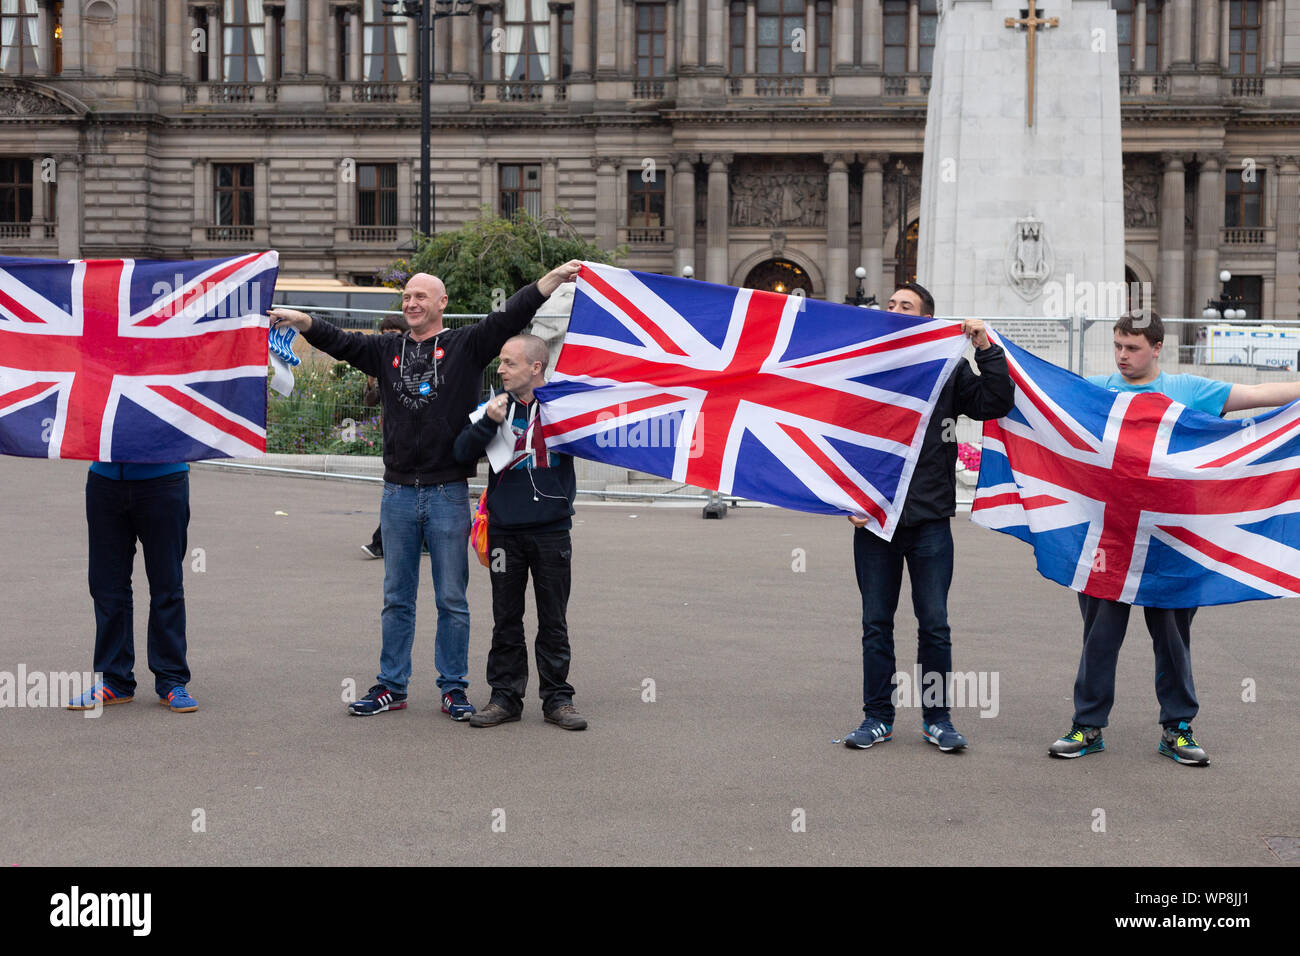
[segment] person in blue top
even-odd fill
[[[143,552],[150,593],[146,655],[159,702],[175,712],[196,712],[198,705],[185,689],[191,677],[187,662],[186,623],[183,576],[189,518],[188,464],[144,464],[95,462],[90,468],[86,489],[89,559],[88,579],[95,615],[94,671],[103,677],[67,706],[76,711],[131,702],[135,693],[132,576],[137,539]]]
[[[1112,330],[1117,373],[1087,377],[1088,381],[1114,391],[1159,392],[1188,407],[1217,416],[1228,412],[1285,405],[1300,398],[1300,382],[1276,382],[1251,385],[1229,383],[1190,374],[1167,375],[1158,364],[1165,334],[1162,320],[1154,311],[1121,316]],[[1074,688],[1075,711],[1071,731],[1052,744],[1048,751],[1053,757],[1073,758],[1104,750],[1103,732],[1114,699],[1117,658],[1126,632],[1131,605],[1078,594],[1084,624],[1083,649]],[[1185,765],[1206,766],[1209,762],[1205,751],[1195,739],[1191,724],[1198,711],[1190,654],[1190,625],[1197,608],[1146,608],[1143,612],[1155,654],[1156,686],[1162,732],[1157,752]]]

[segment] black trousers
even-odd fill
[[[539,627],[534,649],[544,712],[572,702],[574,689],[567,681],[570,662],[570,648],[566,619],[571,580],[571,544],[569,531],[540,534],[515,534],[493,531],[488,534],[494,621],[493,636],[487,663],[486,678],[492,689],[491,700],[513,713],[521,711],[528,678],[528,659],[523,623],[528,577],[532,575]]]
[[[188,472],[143,480],[113,480],[90,472],[85,489],[89,547],[89,589],[93,601],[96,624],[94,668],[114,693],[131,697],[135,692],[132,575],[137,539],[142,547],[150,595],[147,645],[148,665],[154,676],[154,692],[163,697],[175,686],[189,684],[190,672],[187,665],[186,620],[183,583],[183,563],[187,550],[187,531],[190,514]]]
[[[1081,725],[1105,727],[1114,700],[1116,670],[1119,652],[1127,630],[1131,605],[1078,594],[1084,624],[1083,649],[1074,689],[1075,721]],[[1159,720],[1162,726],[1170,726],[1182,721],[1192,722],[1198,711],[1190,654],[1190,626],[1197,608],[1167,609],[1143,607],[1145,621],[1152,640],[1155,663],[1155,688],[1160,707]]]

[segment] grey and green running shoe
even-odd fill
[[[1101,751],[1105,749],[1101,728],[1074,723],[1070,732],[1057,740],[1049,748],[1050,756],[1061,758],[1074,758]]]
[[[1158,746],[1158,752],[1180,763],[1195,766],[1208,766],[1209,762],[1207,754],[1194,738],[1192,728],[1188,722],[1182,721],[1175,726],[1163,728],[1161,740]]]

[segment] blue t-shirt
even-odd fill
[[[1167,374],[1162,371],[1153,381],[1139,385],[1130,384],[1119,371],[1108,375],[1087,376],[1087,381],[1114,391],[1139,392],[1159,392],[1190,408],[1214,415],[1221,415],[1232,387],[1230,383],[1190,374]]]

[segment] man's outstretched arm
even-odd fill
[[[1252,385],[1234,384],[1223,407],[1224,413],[1257,408],[1267,408],[1285,405],[1300,398],[1300,381],[1294,382],[1274,382]]]
[[[370,376],[379,378],[382,359],[379,335],[344,332],[325,320],[315,320],[304,312],[277,306],[267,311],[273,326],[287,325],[298,330],[311,345],[335,358],[350,363]]]

